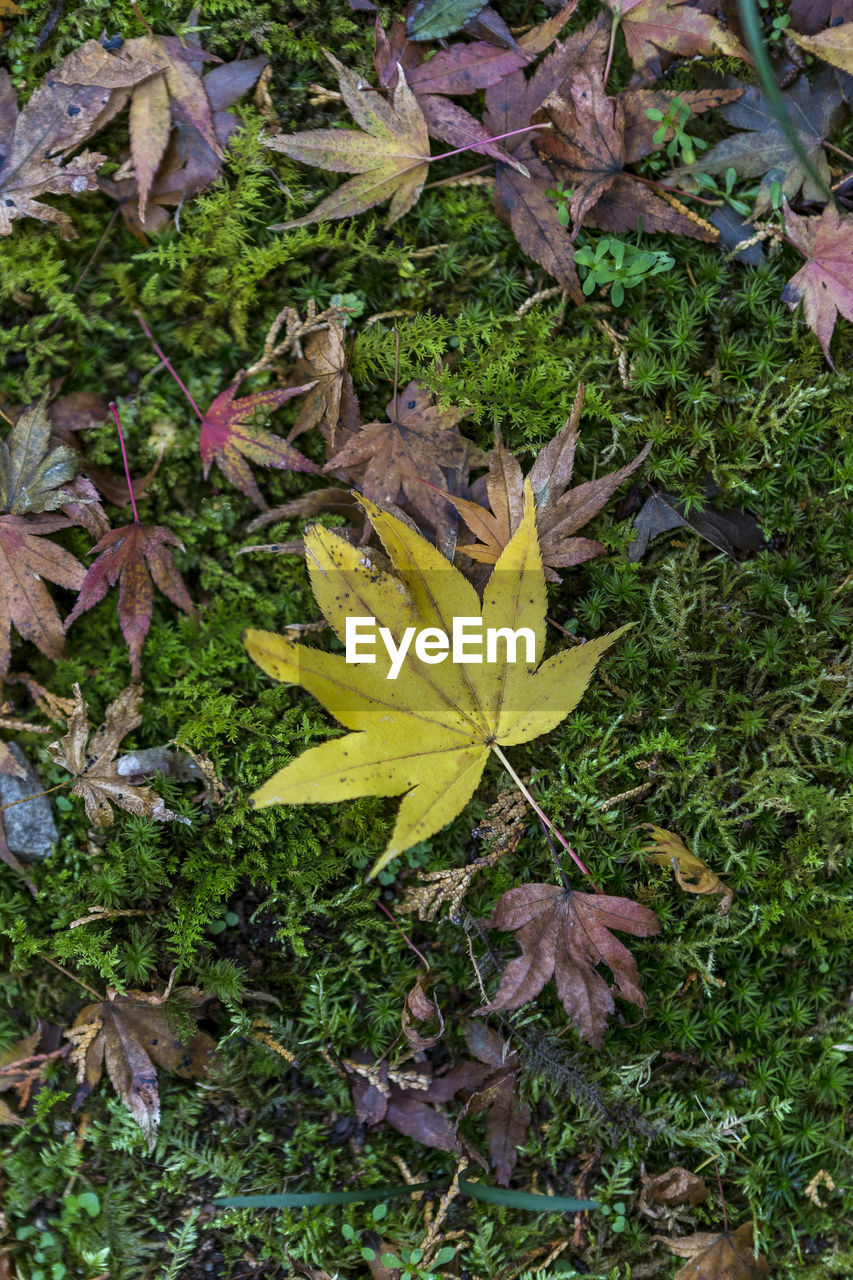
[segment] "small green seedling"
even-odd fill
[[[621,1202],[615,1202],[611,1205],[602,1205],[600,1211],[602,1215],[612,1219],[609,1224],[611,1231],[617,1234],[624,1233],[627,1227],[626,1212],[627,1207],[625,1203]]]
[[[226,909],[221,915],[219,919],[212,920],[208,925],[208,931],[212,934],[217,935],[229,928],[233,928],[239,924],[239,918],[235,912]]]
[[[29,1280],[64,1280],[69,1273],[68,1268],[62,1258],[64,1254],[63,1239],[72,1241],[75,1227],[87,1217],[91,1219],[98,1217],[101,1211],[99,1197],[91,1191],[64,1197],[60,1216],[56,1219],[51,1219],[52,1230],[49,1226],[40,1227],[30,1224],[20,1226],[15,1233],[16,1240],[29,1246],[28,1261],[32,1260],[36,1265],[29,1273]]]
[[[568,228],[570,221],[569,204],[573,195],[573,189],[564,187],[563,182],[558,182],[556,188],[549,188],[545,193],[547,198],[556,201],[557,207],[557,215],[560,225]]]
[[[627,288],[633,288],[652,276],[671,270],[674,264],[674,258],[666,252],[641,250],[626,242],[610,237],[603,237],[594,248],[585,246],[575,251],[574,258],[583,282],[583,293],[589,297],[596,287],[611,285],[610,300],[614,306],[621,306]]]
[[[659,126],[653,133],[653,141],[656,146],[660,146],[664,143],[667,133],[672,129],[673,135],[665,149],[667,157],[672,159],[680,152],[682,163],[689,165],[696,161],[696,152],[707,148],[707,142],[686,132],[684,127],[691,113],[691,107],[676,96],[671,102],[666,112],[656,108],[647,108],[646,115],[650,121],[657,122]]]
[[[441,1280],[440,1274],[433,1268],[439,1268],[451,1262],[455,1256],[455,1249],[449,1245],[441,1248],[430,1261],[428,1265],[420,1265],[425,1262],[423,1250],[417,1247],[409,1249],[400,1248],[398,1253],[384,1252],[379,1255],[376,1250],[368,1245],[361,1245],[360,1250],[362,1258],[369,1263],[379,1258],[383,1266],[401,1271],[400,1280]],[[387,1215],[388,1209],[386,1204],[378,1204],[372,1211],[373,1226],[377,1226]],[[344,1238],[353,1243],[357,1242],[360,1233],[348,1223],[341,1228]]]

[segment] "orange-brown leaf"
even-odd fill
[[[678,1239],[655,1238],[667,1244],[671,1251],[690,1260],[676,1274],[673,1280],[760,1280],[768,1274],[769,1268],[767,1261],[762,1255],[755,1256],[753,1248],[753,1222],[746,1222],[733,1232],[726,1230],[719,1234],[701,1232]]]

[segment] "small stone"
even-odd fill
[[[39,862],[49,856],[58,838],[50,800],[47,796],[39,795],[25,804],[16,804],[2,812],[8,844],[11,852],[24,862]],[[8,743],[9,748],[15,759],[26,773],[20,778],[0,773],[0,804],[7,805],[43,791],[45,786],[20,748],[15,743]]]

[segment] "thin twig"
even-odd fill
[[[82,980],[49,957],[45,956],[43,958],[46,962],[59,971],[65,976],[84,988],[91,994],[101,1003],[105,1003],[106,997],[95,990]]]
[[[122,429],[116,404],[111,401],[109,408],[113,416],[117,429],[123,462],[134,519],[134,524],[140,524],[133,489],[132,481]]]

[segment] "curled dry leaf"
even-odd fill
[[[583,893],[550,884],[525,884],[503,893],[486,927],[515,932],[523,953],[505,967],[497,993],[491,1003],[476,1012],[481,1016],[494,1011],[519,1008],[533,1000],[553,976],[559,998],[580,1036],[594,1046],[601,1046],[607,1021],[615,1008],[614,993],[645,1010],[647,1002],[640,988],[637,965],[630,951],[612,935],[611,929],[643,937],[659,933],[660,925],[655,912],[630,899]],[[615,977],[615,988],[611,988],[595,967],[606,963]]]
[[[684,1205],[697,1206],[708,1199],[710,1192],[703,1178],[680,1166],[676,1166],[660,1174],[648,1175],[643,1171],[641,1175],[642,1188],[638,1206],[641,1212],[654,1219],[662,1218],[666,1209]]]
[[[204,1032],[197,1032],[184,1044],[170,1025],[161,1004],[152,1003],[150,995],[133,990],[123,997],[110,988],[107,1001],[91,1004],[82,1009],[71,1028],[65,1034],[74,1046],[71,1057],[77,1067],[79,1088],[73,1106],[76,1110],[100,1081],[104,1066],[118,1096],[142,1128],[150,1151],[154,1149],[160,1117],[157,1067],[188,1079],[201,1079],[208,1075],[214,1063],[215,1041]],[[175,992],[191,1009],[196,1010],[209,998],[196,988],[182,988]]]
[[[378,645],[375,665],[348,664],[343,655],[309,649],[273,633],[249,630],[244,638],[249,653],[273,679],[304,686],[352,733],[306,751],[267,781],[251,798],[258,805],[336,802],[364,795],[404,796],[390,841],[370,872],[375,876],[392,858],[436,832],[460,812],[473,795],[495,743],[501,747],[527,742],[555,727],[580,700],[598,660],[624,629],[558,654],[544,662],[546,589],[535,525],[532,491],[527,485],[522,522],[496,565],[482,602],[470,582],[418,532],[363,497],[362,504],[391,561],[394,573],[379,571],[366,553],[331,531],[314,526],[306,533],[306,549],[314,596],[339,639],[345,640],[346,618],[372,616],[389,632],[395,646],[428,628],[452,635],[455,617],[483,618],[484,631],[527,627],[534,641],[536,662],[508,662],[506,650],[479,665],[425,662],[411,649],[393,680],[389,655]]]
[[[677,54],[687,57],[698,55],[732,57],[751,62],[750,56],[735,35],[727,30],[714,16],[702,12],[684,0],[603,0],[619,18],[629,55],[638,72],[651,79],[657,78],[661,71],[661,53]]]
[[[31,1035],[20,1040],[0,1053],[0,1093],[14,1089],[27,1084],[32,1074],[19,1065],[36,1054],[42,1033],[38,1030]],[[0,1097],[0,1124],[19,1126],[25,1122],[18,1111],[13,1110],[5,1100]]]
[[[116,757],[121,740],[142,723],[141,707],[142,693],[140,686],[128,686],[107,708],[103,725],[92,735],[87,706],[77,683],[73,688],[75,700],[66,735],[46,748],[52,760],[75,776],[72,793],[83,799],[88,819],[96,829],[110,826],[114,820],[113,804],[133,814],[157,821],[177,821],[190,826],[189,819],[167,809],[164,802],[150,787],[133,785],[117,770]]]
[[[746,1222],[733,1232],[726,1230],[719,1234],[702,1232],[678,1239],[670,1239],[658,1236],[652,1238],[666,1244],[671,1251],[690,1260],[676,1274],[673,1280],[762,1280],[769,1272],[768,1263],[762,1255],[755,1256],[753,1248],[753,1223]]]
[[[412,1050],[418,1051],[433,1047],[441,1040],[445,1028],[444,1019],[437,1002],[427,995],[427,987],[431,980],[428,974],[424,974],[419,977],[407,995],[401,1017],[401,1029]],[[424,1036],[414,1027],[413,1022],[431,1022],[438,1019],[438,1030],[434,1035]]]
[[[341,94],[360,130],[323,129],[290,135],[278,134],[267,140],[269,146],[297,160],[337,172],[357,174],[325,199],[309,214],[293,222],[274,226],[273,230],[287,229],[321,220],[352,216],[391,199],[387,226],[391,226],[416,203],[426,180],[430,156],[429,138],[423,114],[401,70],[397,84],[387,99],[367,86],[359,75],[343,66],[332,54],[325,54],[337,73]]]
[[[719,914],[727,913],[733,901],[733,891],[699,859],[688,850],[678,835],[652,824],[642,824],[641,829],[649,831],[653,841],[641,851],[650,863],[663,866],[671,866],[677,883],[686,892],[705,895],[722,894],[723,898],[719,907]]]

